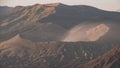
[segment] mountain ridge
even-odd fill
[[[32,30],[32,29],[37,27],[38,28],[37,26],[48,23],[52,23],[52,24],[62,28],[62,29],[66,29],[64,30],[68,31],[74,27],[75,26],[85,22],[92,22],[96,23],[105,22],[105,24],[110,22],[114,22],[114,24],[118,24],[118,23],[120,20],[120,13],[116,12],[110,12],[101,10],[93,7],[87,6],[70,6],[59,3],[56,3],[52,4],[42,4],[44,5],[38,4],[24,7],[20,6],[14,8],[12,13],[7,16],[4,17],[0,19],[0,30],[2,31],[0,31],[2,35],[0,36],[4,36],[8,31],[8,35],[10,33],[16,33],[20,34],[24,33],[28,30]],[[63,31],[63,37],[66,32]],[[51,29],[52,27],[47,28],[49,29],[49,28]],[[6,32],[3,31],[7,30],[6,31]],[[60,33],[62,31],[61,29]],[[49,37],[49,32],[48,35]],[[56,28],[57,30],[57,27]]]

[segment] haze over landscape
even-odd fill
[[[101,0],[97,1],[98,0],[73,0],[46,0],[42,1],[36,0],[0,0],[0,54],[0,68],[120,68],[120,13],[118,10],[120,7],[119,2],[120,4],[120,0],[104,0],[106,1]]]

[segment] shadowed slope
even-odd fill
[[[0,18],[6,15],[11,13],[13,9],[12,7],[4,6],[0,6]]]

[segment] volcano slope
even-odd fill
[[[118,12],[106,11],[93,7],[82,5],[74,6],[70,6],[59,3],[54,3],[52,4],[38,4],[30,6],[18,6],[14,8],[13,7],[12,13],[8,14],[8,15],[1,18],[0,19],[0,41],[3,41],[8,39],[16,35],[17,34],[21,34],[23,38],[32,40],[33,41],[68,41],[72,42],[81,41],[94,41],[98,40],[107,41],[117,41],[119,42],[120,37],[118,36],[120,33],[119,29],[120,29],[119,24],[120,26],[120,13]],[[75,34],[78,34],[77,35],[79,39],[75,38],[72,38],[76,40],[75,41],[71,39],[69,41],[69,32],[75,28],[75,27],[79,27],[76,29],[78,33],[72,33],[73,35],[71,36],[75,37]],[[87,36],[82,38],[78,36],[80,36],[84,35],[80,33],[86,33],[84,34]],[[97,35],[94,37],[89,35],[92,35],[90,34]],[[98,28],[100,26],[103,28]],[[89,38],[85,38],[88,36],[89,36]],[[97,29],[97,28],[99,29],[98,31]],[[95,25],[93,26],[90,25]],[[82,26],[82,30],[81,28]],[[96,29],[97,31],[95,31]],[[102,24],[104,25],[101,25]],[[93,38],[95,39],[92,39]]]
[[[89,68],[119,68],[120,66],[120,45],[118,46],[117,46],[108,52],[106,53],[102,56],[98,58],[93,60],[86,64],[82,66],[82,65],[79,67],[77,68],[88,68],[89,65]]]
[[[77,60],[81,63],[85,63],[104,54],[105,53],[115,46],[116,44],[120,43],[120,36],[119,38],[120,30],[119,32],[120,26],[119,28],[120,22],[120,13],[116,12],[106,11],[92,7],[83,5],[74,6],[70,6],[59,3],[54,3],[52,4],[38,4],[30,6],[18,6],[14,8],[13,9],[11,13],[7,15],[0,18],[0,67],[3,68],[62,68],[67,66],[71,64]],[[70,37],[72,36],[73,38]]]
[[[59,68],[59,67],[67,65],[75,61],[75,60],[79,60],[81,63],[86,62],[95,58],[103,54],[115,46],[111,45],[111,43],[107,44],[102,44],[95,42],[79,42],[73,43],[57,42],[53,41],[49,42],[34,42],[29,40],[23,39],[19,34],[14,37],[8,40],[1,43],[0,46],[0,67],[3,68]],[[113,45],[113,42],[112,43]]]

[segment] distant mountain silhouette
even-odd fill
[[[1,17],[8,14],[12,11],[13,8],[12,7],[4,6],[0,6],[0,17]]]

